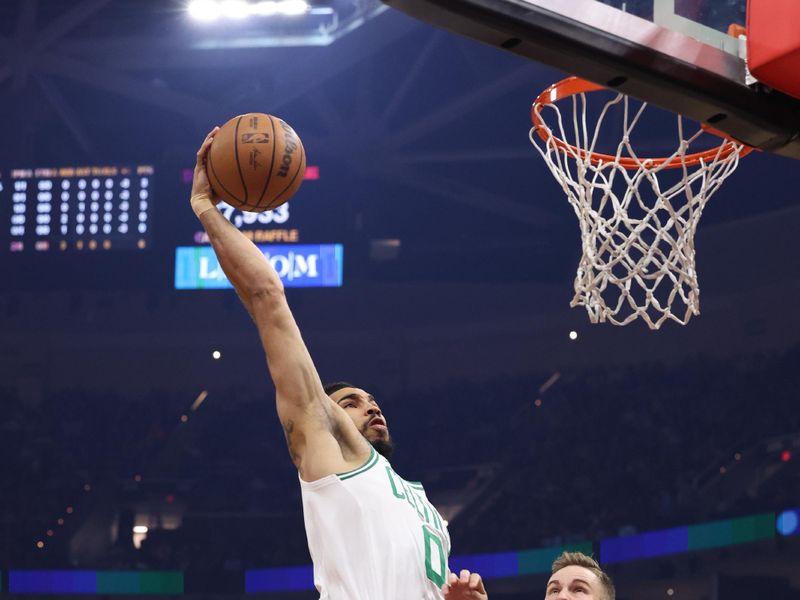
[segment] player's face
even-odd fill
[[[545,600],[606,600],[602,584],[596,575],[589,569],[575,565],[571,565],[561,569],[551,576],[546,589]]]
[[[348,387],[334,392],[331,396],[332,400],[345,410],[363,436],[371,443],[378,441],[389,441],[390,437],[386,421],[374,397],[360,388],[352,388]]]

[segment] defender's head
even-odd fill
[[[376,451],[388,459],[393,453],[394,445],[388,429],[387,423],[374,397],[367,392],[347,382],[335,382],[324,386],[325,393],[348,414],[360,432]]]
[[[600,567],[594,559],[580,552],[563,552],[554,562],[552,566],[552,574],[546,588],[545,600],[615,600],[615,590],[612,580]]]

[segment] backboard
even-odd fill
[[[800,159],[800,101],[754,82],[748,77],[743,41],[728,34],[730,25],[746,25],[746,0],[382,0],[391,6],[427,22],[565,71],[709,125],[753,147]]]

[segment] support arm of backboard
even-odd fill
[[[592,0],[459,0],[383,0],[389,5],[432,24],[610,87],[702,123],[707,123],[753,147],[800,159],[800,104],[786,95],[746,85],[744,60],[687,36]]]

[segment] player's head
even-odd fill
[[[388,459],[392,455],[394,448],[393,440],[390,435],[385,417],[375,399],[371,394],[347,382],[334,382],[324,386],[326,394],[337,404],[342,407],[368,442],[382,455]]]
[[[604,572],[593,558],[580,552],[563,552],[554,562],[552,566],[552,573],[546,588],[545,600],[615,600],[615,589],[611,578]]]

